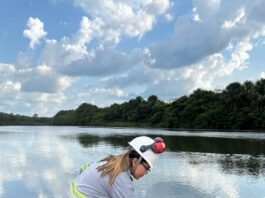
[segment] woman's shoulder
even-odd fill
[[[124,197],[129,198],[133,197],[134,189],[132,184],[132,180],[131,180],[129,172],[125,171],[126,172],[121,172],[116,178],[112,186],[112,189],[111,189],[113,197]]]
[[[122,172],[117,176],[116,181],[117,181],[121,183],[125,183],[130,184],[132,183],[131,175],[130,177],[129,171],[126,171]]]

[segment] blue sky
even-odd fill
[[[265,76],[264,60],[265,40],[265,2],[261,0],[246,1],[238,0],[233,1],[225,0],[195,0],[191,1],[151,0],[146,1],[136,0],[50,0],[44,1],[22,0],[1,0],[0,5],[0,112],[4,112],[27,115],[52,116],[60,110],[74,109],[84,102],[91,103],[101,107],[108,106],[114,103],[122,103],[139,95],[145,98],[153,94],[166,101],[188,94],[198,88],[209,90],[224,89],[226,85],[234,81],[243,82],[247,80],[255,81]]]

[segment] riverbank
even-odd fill
[[[69,125],[51,125],[53,124],[47,125],[35,124],[29,125],[31,124],[15,125],[0,125],[0,127],[17,126],[30,126],[43,127],[47,126],[62,127],[70,127],[89,128],[110,128],[127,129],[125,128],[132,129],[137,129],[160,130],[164,130],[178,132],[178,131],[181,132],[185,131],[186,132],[199,132],[197,133],[206,132],[226,132],[224,133],[230,132],[254,133],[265,133],[265,130],[251,129],[253,130],[227,129],[198,129],[178,128],[170,128],[152,127],[144,125],[140,126],[136,126],[131,123],[129,123],[125,125],[120,124],[114,125],[116,124],[102,125],[93,125],[89,126]]]

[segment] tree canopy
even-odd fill
[[[22,116],[0,113],[0,124],[10,125],[19,124],[40,124],[63,125],[90,126],[113,126],[146,127],[172,128],[179,129],[215,129],[234,130],[238,129],[247,130],[265,130],[265,79],[260,79],[254,83],[248,80],[242,84],[238,82],[234,82],[230,84],[222,91],[212,91],[200,89],[195,90],[189,95],[185,96],[166,102],[159,99],[156,95],[152,95],[145,99],[139,96],[121,104],[113,104],[108,107],[101,108],[91,104],[84,103],[74,110],[60,111],[54,116],[50,118],[42,118]]]

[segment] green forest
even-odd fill
[[[218,91],[211,91],[198,89],[186,97],[186,95],[168,102],[163,101],[154,95],[149,96],[146,100],[140,96],[137,97],[121,104],[113,104],[108,107],[100,108],[95,105],[84,103],[74,110],[63,110],[58,112],[55,116],[48,118],[29,117],[2,113],[0,115],[0,125],[58,125],[81,126],[100,126],[123,127],[143,127],[158,128],[183,129],[236,130],[265,130],[265,79],[261,79],[255,82],[245,81],[244,83],[234,82],[228,85],[224,90]]]

